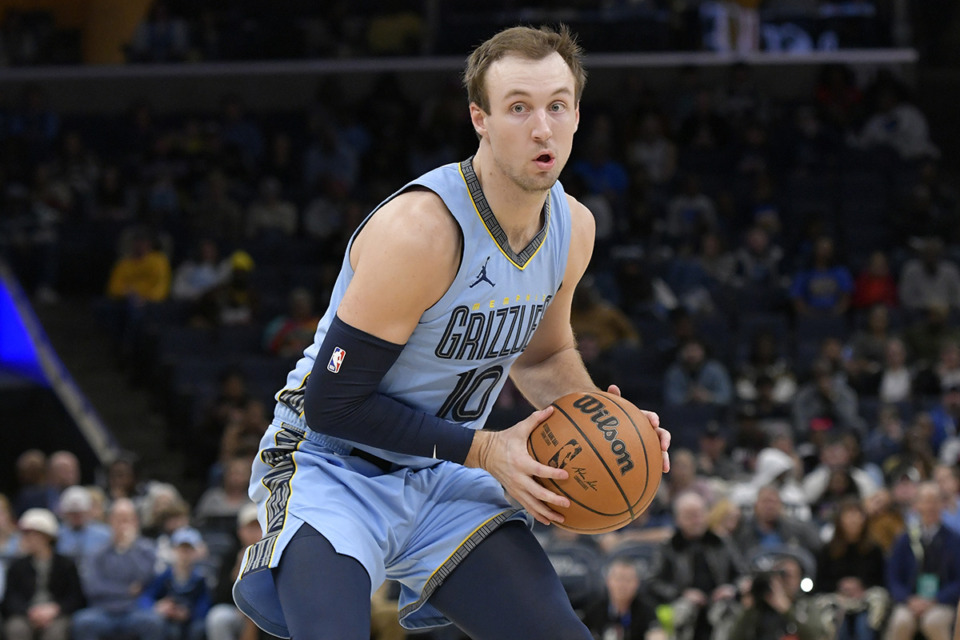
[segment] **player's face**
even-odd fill
[[[491,65],[484,78],[490,113],[485,113],[475,104],[471,104],[471,114],[475,128],[490,147],[492,157],[497,168],[522,190],[538,192],[547,190],[555,183],[570,155],[573,137],[579,123],[579,106],[575,99],[575,80],[572,72],[558,53],[536,61],[514,56],[504,57]]]

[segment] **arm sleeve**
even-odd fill
[[[318,352],[314,367],[307,381],[304,400],[304,415],[309,428],[320,433],[403,454],[444,459],[459,463],[465,460],[475,435],[473,430],[413,408],[378,391],[382,379],[400,356],[404,346],[388,342],[353,327],[334,317]]]

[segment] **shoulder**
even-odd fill
[[[461,231],[459,225],[439,195],[427,189],[412,189],[397,196],[382,206],[370,219],[358,235],[356,246],[360,247],[367,244],[377,244],[380,248],[417,252],[421,258],[429,260],[430,256],[448,256],[453,253],[459,254]]]
[[[566,198],[570,212],[570,255],[583,271],[589,262],[593,249],[596,226],[595,220],[591,211],[574,197],[567,194]]]

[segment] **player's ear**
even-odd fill
[[[469,107],[470,111],[471,121],[478,136],[483,137],[486,132],[485,119],[487,115],[480,106],[473,102],[471,102]]]
[[[578,130],[580,118],[580,112],[579,108],[580,104],[578,101],[575,108],[575,127],[574,131],[576,132]]]

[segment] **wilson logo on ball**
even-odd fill
[[[617,462],[621,475],[625,475],[629,471],[634,468],[634,464],[624,442],[618,436],[619,420],[610,414],[601,401],[591,395],[585,395],[573,402],[573,406],[584,414],[589,416],[591,420],[603,434],[604,439],[610,443],[611,450],[617,457]]]

